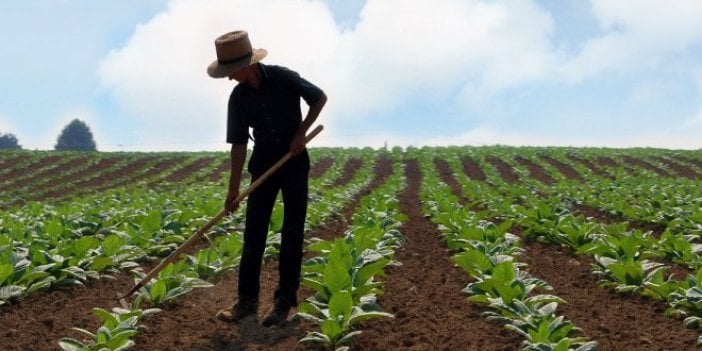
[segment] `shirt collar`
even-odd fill
[[[268,69],[266,65],[260,62],[256,63],[259,65],[261,73],[261,78],[265,79],[269,78],[269,74]]]

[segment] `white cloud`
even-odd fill
[[[531,1],[491,2],[458,0],[454,1],[423,1],[369,0],[361,14],[361,22],[356,25],[355,30],[343,33],[326,75],[338,77],[344,84],[338,86],[338,112],[348,116],[361,116],[384,107],[402,104],[418,97],[446,96],[465,85],[476,85],[489,96],[498,90],[543,77],[554,62],[548,37],[553,27],[551,18]]]
[[[192,0],[176,0],[171,2],[169,9],[138,28],[124,47],[114,51],[103,60],[98,73],[104,86],[112,90],[115,97],[126,110],[139,118],[140,127],[133,135],[137,144],[149,144],[150,148],[165,149],[176,147],[195,148],[208,145],[207,149],[222,148],[224,144],[226,120],[226,103],[233,84],[225,79],[214,80],[206,74],[207,66],[216,59],[214,39],[221,34],[236,29],[248,29],[254,46],[268,49],[270,55],[265,60],[275,63],[284,63],[303,72],[314,72],[314,67],[319,64],[320,54],[330,50],[329,38],[333,36],[334,26],[327,9],[319,2],[287,0],[262,2],[250,0],[229,1],[223,0],[205,2]]]
[[[127,44],[104,59],[98,72],[102,83],[128,112],[139,118],[141,126],[134,136],[138,140],[154,143],[211,144],[223,146],[227,98],[233,83],[208,78],[204,69],[214,58],[214,38],[225,31],[243,28],[248,30],[254,46],[266,48],[270,53],[265,62],[288,66],[325,89],[330,99],[320,120],[332,132],[336,127],[335,119],[359,118],[407,103],[418,97],[452,96],[457,89],[468,85],[488,97],[496,91],[547,76],[555,61],[548,37],[553,28],[550,16],[530,0],[518,0],[506,2],[485,2],[474,0],[412,1],[388,0],[368,0],[354,29],[341,31],[335,24],[331,12],[323,2],[298,0],[219,0],[215,1],[173,0],[167,10],[137,28]],[[465,102],[457,101],[456,109]]]
[[[672,2],[661,0],[591,0],[592,10],[603,34],[584,43],[579,54],[566,62],[560,70],[563,80],[574,82],[605,72],[639,69],[651,69],[682,52],[692,44],[702,39],[702,2],[695,0],[680,0]]]

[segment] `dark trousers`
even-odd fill
[[[292,160],[260,185],[255,191],[250,194],[247,201],[246,218],[246,225],[244,233],[244,244],[239,271],[238,293],[240,300],[258,300],[260,285],[260,274],[271,214],[278,192],[282,192],[284,211],[284,218],[281,234],[282,238],[279,256],[279,284],[275,294],[275,299],[281,299],[293,306],[297,306],[297,293],[300,284],[300,280],[305,218],[307,209],[309,160],[305,159]],[[252,182],[258,178],[261,174],[252,174]]]

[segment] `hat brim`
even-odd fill
[[[225,64],[221,64],[216,60],[208,66],[207,72],[210,77],[214,78],[222,78],[227,77],[239,70],[254,64],[258,62],[267,56],[267,51],[264,49],[254,49],[253,54],[249,57],[231,63]]]

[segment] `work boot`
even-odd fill
[[[291,308],[291,305],[287,302],[281,299],[276,299],[275,303],[271,311],[266,318],[262,322],[263,327],[269,327],[274,325],[279,326],[284,326],[287,321],[288,315]]]
[[[238,323],[245,318],[251,316],[256,317],[257,313],[258,305],[257,301],[251,300],[240,300],[235,304],[226,309],[220,310],[216,315],[217,318],[221,320],[234,323]]]

